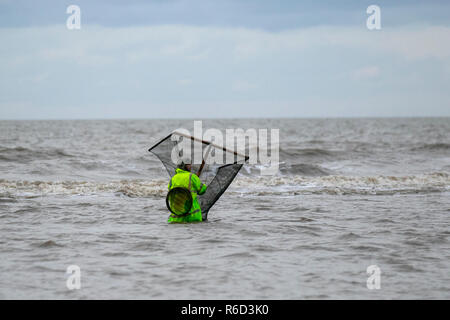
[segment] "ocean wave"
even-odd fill
[[[66,157],[74,157],[61,149],[56,148],[50,149],[43,149],[35,150],[28,148],[18,146],[20,147],[0,147],[0,160],[4,161],[13,162],[25,163],[30,162],[36,160],[41,160],[58,159]]]
[[[329,170],[324,168],[318,165],[300,163],[298,164],[294,164],[286,166],[285,164],[281,164],[279,169],[281,174],[297,175],[306,176],[326,176],[331,174],[333,173]]]
[[[107,182],[68,181],[22,181],[0,180],[0,196],[6,198],[17,197],[30,197],[50,195],[91,195],[109,193],[119,193],[131,197],[165,196],[168,181],[164,180],[152,180],[148,181],[138,180],[126,180]]]
[[[47,241],[38,243],[34,243],[33,245],[40,248],[46,248],[59,247],[63,247],[63,245],[59,244],[54,241],[50,240]]]
[[[434,143],[430,144],[423,144],[423,145],[412,148],[411,147],[411,151],[446,151],[450,150],[450,144],[446,143]]]
[[[263,196],[268,195],[329,194],[381,194],[445,192],[450,190],[450,174],[443,172],[436,172],[427,174],[404,176],[352,176],[334,175],[314,177],[300,176],[260,176],[256,177],[240,176],[235,180],[226,192],[230,194]],[[168,183],[167,179],[157,179],[153,180],[126,180],[106,182],[66,181],[24,181],[0,180],[0,198],[33,197],[51,195],[83,195],[108,194],[119,194],[131,197],[165,197]]]
[[[336,157],[340,152],[317,148],[280,148],[280,158],[285,159],[293,159],[301,157],[306,158],[318,158],[327,159]]]
[[[293,163],[279,162],[278,165],[278,171],[280,175],[293,176],[299,175],[300,176],[325,176],[333,174],[333,171],[323,167],[319,165],[303,163]],[[256,177],[260,175],[262,168],[268,168],[268,166],[247,164],[240,173],[240,175],[251,177]]]
[[[355,176],[333,175],[316,177],[296,176],[249,177],[241,177],[236,179],[230,190],[240,191],[246,193],[258,195],[279,195],[316,194],[381,194],[414,193],[443,192],[450,190],[450,175],[446,172],[437,172],[427,174],[403,176]]]

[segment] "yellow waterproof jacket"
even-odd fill
[[[173,188],[178,187],[182,187],[186,188],[191,191],[192,196],[193,200],[192,207],[188,215],[180,217],[176,216],[174,213],[169,216],[168,222],[189,222],[202,221],[201,209],[197,198],[197,194],[201,195],[205,193],[207,188],[201,181],[199,177],[195,174],[181,169],[176,169],[176,173],[171,179],[168,186],[169,191]]]

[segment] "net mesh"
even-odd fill
[[[171,178],[175,175],[178,161],[181,159],[191,159],[192,163],[192,173],[197,173],[204,161],[204,166],[201,173],[200,178],[203,183],[207,185],[207,191],[202,195],[198,195],[199,204],[201,206],[203,219],[206,220],[209,211],[229,186],[247,159],[244,155],[226,149],[208,142],[187,135],[174,132],[149,149],[150,152],[157,156],[164,166]]]
[[[189,190],[185,188],[176,187],[176,188],[170,190],[167,196],[167,200],[166,204],[167,204],[169,210],[173,213],[177,215],[182,215],[186,214],[191,210],[192,204],[192,197]]]

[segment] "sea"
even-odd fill
[[[189,224],[169,224],[165,200],[169,176],[160,160],[147,150],[176,128],[193,129],[194,119],[162,120],[66,120],[0,121],[0,299],[329,299],[450,299],[450,118],[344,118],[340,119],[202,119],[203,128],[279,129],[279,168],[272,175],[262,175],[256,164],[244,165],[235,180],[212,208],[205,222]]]

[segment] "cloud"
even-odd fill
[[[367,67],[360,68],[356,70],[353,72],[353,76],[358,80],[365,79],[375,78],[379,76],[380,72],[379,68],[376,66],[365,66]]]
[[[136,61],[147,58],[175,57],[184,59],[200,57],[206,59],[219,50],[224,50],[234,58],[240,59],[266,56],[270,54],[295,53],[313,49],[340,48],[371,50],[382,53],[393,53],[412,60],[427,58],[446,59],[450,57],[450,27],[405,27],[375,31],[357,27],[316,27],[274,32],[242,28],[212,28],[176,25],[158,26],[111,28],[96,26],[87,26],[78,31],[70,31],[60,26],[33,28],[0,28],[0,34],[5,45],[1,51],[1,56],[10,58],[17,53],[24,54],[23,49],[32,49],[32,59],[44,58],[49,60],[62,59],[70,60],[79,58],[92,59],[98,57],[114,62],[113,58],[124,54]]]
[[[389,50],[396,53],[405,58],[411,60],[431,58],[442,60],[450,58],[450,27],[445,27],[435,26],[433,27],[405,27],[396,32],[387,32],[386,34],[382,33],[380,36],[381,47],[385,50]],[[372,43],[373,48],[378,47]]]
[[[183,106],[229,105],[246,106],[247,110],[237,107],[228,116],[254,115],[277,116],[282,104],[282,115],[301,116],[310,112],[298,106],[314,105],[320,115],[333,114],[338,106],[353,105],[356,100],[362,104],[357,108],[348,108],[348,115],[376,113],[371,105],[364,105],[363,101],[374,95],[374,91],[383,93],[378,102],[391,105],[392,101],[408,103],[413,100],[418,105],[411,109],[420,110],[418,103],[427,103],[417,95],[433,97],[433,106],[423,108],[435,114],[449,114],[445,106],[449,99],[450,27],[438,26],[385,28],[379,31],[369,31],[364,27],[344,27],[326,26],[294,29],[276,32],[257,29],[176,25],[129,27],[107,27],[83,25],[81,30],[69,31],[63,26],[55,26],[28,28],[0,28],[2,43],[0,50],[0,118],[8,116],[46,117],[59,107],[57,114],[64,115],[64,109],[72,116],[77,108],[84,117],[94,113],[95,105],[112,106],[98,109],[106,115],[127,116],[126,108],[117,106],[120,101],[127,105],[136,105],[135,112],[148,116],[157,113],[148,109],[170,104],[171,110],[181,116],[190,116],[194,109]],[[16,105],[18,111],[13,113],[4,109],[9,105]],[[211,109],[211,115],[221,116],[223,110]],[[28,108],[19,101],[33,101],[33,106]],[[267,113],[259,111],[258,105],[268,106]],[[340,108],[340,116],[346,116],[345,109]],[[377,82],[357,80],[376,78]],[[395,109],[391,108],[392,115],[396,115]]]
[[[240,92],[244,92],[257,88],[257,85],[244,80],[236,80],[238,81],[234,81],[232,85],[232,90],[235,91]]]
[[[188,86],[192,84],[192,79],[181,79],[177,81],[179,85],[184,86]]]

